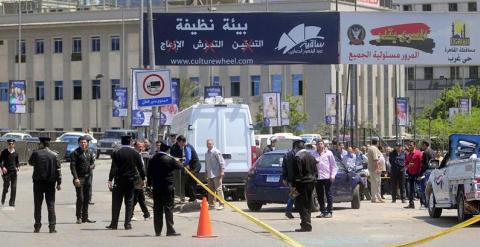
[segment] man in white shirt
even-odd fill
[[[214,147],[214,141],[211,139],[207,139],[207,151],[205,154],[205,170],[207,178],[208,183],[208,187],[213,191],[220,197],[224,200],[224,195],[222,187],[222,181],[224,174],[225,162],[222,155],[220,151]],[[219,205],[215,206],[215,204],[213,196],[209,194],[208,199],[209,207],[213,208],[214,207],[218,210],[222,210],[224,207],[223,203],[219,200]]]

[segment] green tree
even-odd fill
[[[195,104],[200,101],[200,97],[198,95],[199,85],[189,79],[185,78],[181,78],[180,81],[180,89],[179,98],[180,106],[180,110],[183,110]],[[193,96],[196,94],[197,92],[197,96]]]
[[[423,117],[427,117],[431,116],[434,119],[438,118],[447,119],[448,117],[448,112],[449,108],[456,106],[459,98],[462,97],[467,97],[471,99],[472,103],[472,107],[480,107],[480,88],[475,86],[469,86],[464,89],[458,84],[447,90],[442,92],[440,96],[434,103],[432,107],[427,108],[423,114]]]

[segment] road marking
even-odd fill
[[[297,247],[301,247],[305,246],[301,244],[286,235],[282,233],[265,223],[245,212],[239,208],[232,204],[226,201],[222,198],[217,195],[206,186],[193,174],[185,167],[184,169],[189,176],[190,176],[201,186],[210,194],[219,200],[226,205],[230,207],[238,213],[245,217],[259,226],[270,232],[273,235],[279,238],[283,241],[292,246]]]
[[[430,236],[410,242],[397,245],[392,245],[392,247],[404,247],[415,246],[421,244],[423,244],[438,238],[452,232],[468,226],[480,221],[480,215],[477,215],[468,220],[458,224],[445,230],[439,232]]]

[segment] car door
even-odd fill
[[[448,203],[449,201],[448,186],[448,179],[446,178],[447,172],[447,166],[445,166],[438,169],[436,169],[432,172],[430,176],[432,177],[432,187],[434,194],[436,202],[441,204],[442,203]]]
[[[352,187],[351,182],[351,178],[346,167],[341,161],[337,160],[336,161],[337,166],[338,170],[332,187],[332,193],[335,199],[335,201],[346,201],[350,200],[351,196]]]

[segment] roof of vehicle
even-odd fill
[[[111,129],[104,131],[107,132],[107,131],[110,132],[136,132],[136,130],[122,129]]]
[[[5,134],[2,136],[13,135],[18,135],[23,137],[24,136],[28,136],[26,135],[30,136],[30,134],[26,133],[11,132]]]
[[[269,153],[265,153],[262,155],[276,155],[281,154],[285,154],[290,150],[283,149],[279,149],[281,150],[276,150],[268,152]]]

